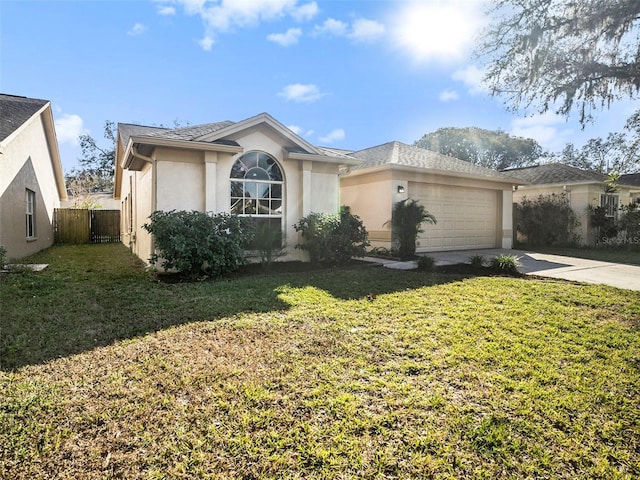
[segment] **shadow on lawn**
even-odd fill
[[[43,272],[22,272],[5,276],[0,281],[0,303],[2,307],[0,329],[0,370],[8,371],[29,365],[38,364],[191,322],[208,321],[245,314],[287,310],[291,306],[280,298],[280,293],[284,287],[298,288],[313,287],[327,292],[338,301],[361,299],[409,289],[458,281],[472,275],[462,271],[446,274],[391,270],[377,266],[358,264],[341,268],[312,270],[306,265],[290,273],[280,266],[276,273],[239,274],[230,279],[189,283],[164,283],[145,271],[144,267],[123,245],[55,246],[27,260],[36,263],[49,263],[49,268]]]

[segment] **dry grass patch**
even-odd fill
[[[23,366],[0,373],[0,478],[25,478],[218,478],[636,478],[640,473],[640,331],[640,294],[603,287],[500,277],[467,278],[369,268],[187,285],[160,285],[138,278],[148,296],[164,305],[169,321],[146,333],[114,326],[110,344],[101,336],[100,345],[44,362],[12,361]],[[120,300],[119,308],[137,311],[133,320],[145,323],[149,298],[140,309],[134,296]],[[176,303],[185,307],[193,322],[179,322]],[[46,276],[32,280],[46,283]]]

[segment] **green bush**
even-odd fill
[[[3,270],[6,264],[7,258],[7,251],[5,247],[1,245],[0,246],[0,270]]]
[[[336,265],[348,262],[353,257],[364,257],[367,253],[366,248],[369,244],[367,240],[368,234],[360,218],[352,214],[348,206],[342,206],[339,213],[335,214],[317,213],[312,213],[302,218],[294,227],[297,232],[301,232],[304,243],[299,244],[295,247],[309,252],[311,262],[332,265]]]
[[[435,258],[428,256],[420,256],[417,261],[417,267],[419,271],[431,272],[435,269],[436,263]]]
[[[259,253],[262,266],[267,268],[274,262],[276,258],[283,256],[285,254],[285,250],[282,244],[282,236],[281,229],[266,222],[262,222],[255,229],[255,233],[252,247]]]
[[[574,231],[580,224],[566,194],[539,195],[534,201],[524,197],[520,203],[516,205],[516,223],[517,231],[523,239],[522,243],[531,246],[573,246],[579,243],[579,237]]]
[[[390,221],[393,231],[393,235],[396,236],[399,242],[399,256],[402,261],[411,260],[415,255],[417,238],[419,233],[423,232],[421,225],[425,222],[433,224],[437,223],[436,218],[428,212],[424,206],[412,199],[406,199],[395,204],[392,211],[392,218]]]
[[[518,269],[522,266],[518,259],[515,255],[511,255],[501,254],[503,255],[498,255],[491,260],[490,265],[493,270],[500,273],[515,274],[520,273]]]
[[[475,270],[479,270],[483,268],[485,264],[485,258],[481,255],[477,254],[470,257],[469,256],[468,263],[470,264],[471,268]]]
[[[152,254],[150,261],[153,265],[159,264],[165,270],[174,269],[190,278],[205,276],[217,277],[236,270],[246,263],[243,250],[252,242],[253,234],[251,220],[224,213],[212,215],[196,211],[161,211],[154,211],[149,218],[150,222],[142,227],[154,236],[157,253]]]

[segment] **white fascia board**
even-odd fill
[[[362,164],[361,160],[353,158],[337,157],[329,156],[325,155],[309,154],[294,152],[285,152],[285,158],[292,160],[313,161],[320,162],[343,165],[354,166]]]

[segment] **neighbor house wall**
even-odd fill
[[[54,235],[52,222],[54,209],[60,207],[60,197],[53,168],[52,154],[49,147],[42,115],[38,115],[28,121],[3,142],[0,160],[0,245],[6,247],[8,259],[18,259],[53,245]],[[27,240],[26,231],[26,189],[35,192],[35,238]]]

